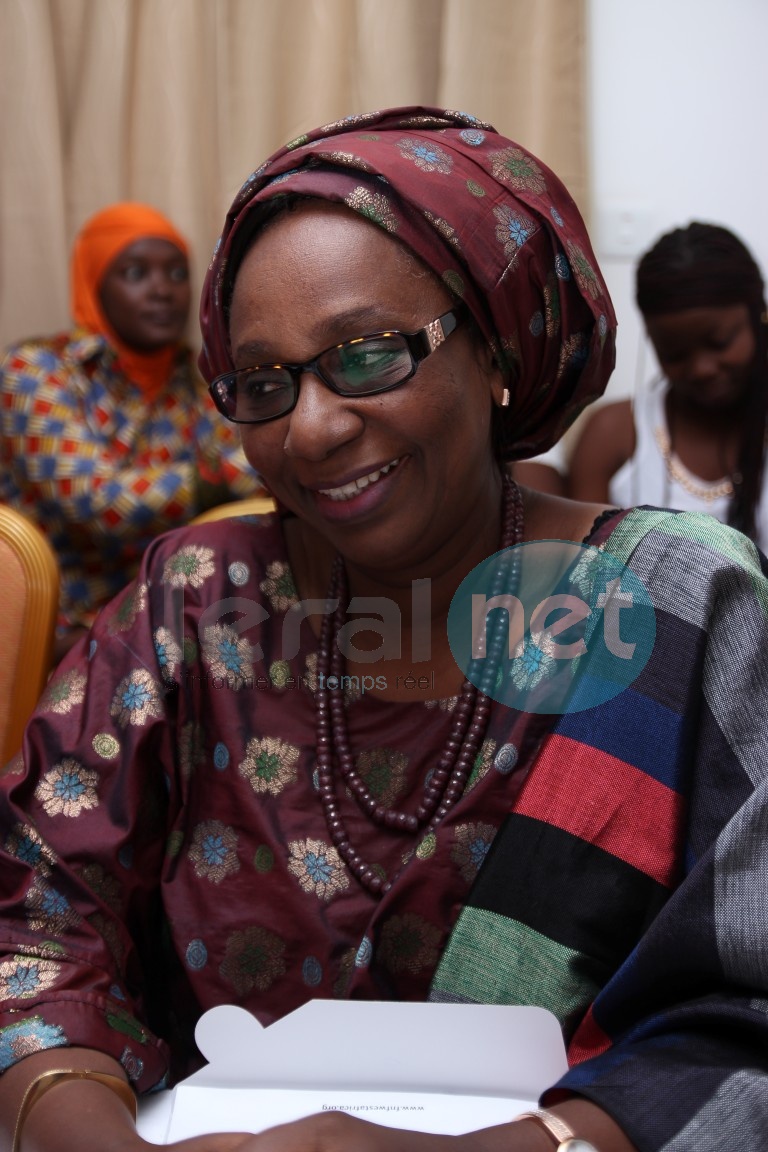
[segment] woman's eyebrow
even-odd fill
[[[393,321],[388,323],[383,320],[380,306],[362,305],[319,321],[313,331],[316,347],[313,354],[317,355],[328,348],[345,341],[377,332],[396,330],[409,331],[414,327],[410,322],[404,326]],[[289,362],[287,357],[280,357],[275,354],[273,346],[257,340],[246,340],[233,349],[233,360],[243,362],[243,367],[252,364]]]
[[[326,336],[333,342],[339,342],[372,333],[397,328],[398,324],[391,317],[382,312],[381,305],[362,305],[345,311],[320,323],[318,329],[321,335]]]

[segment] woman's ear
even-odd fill
[[[491,354],[489,369],[493,402],[496,407],[505,408],[509,407],[511,396],[511,379],[510,374],[502,371]]]
[[[494,407],[508,407],[510,401],[509,374],[502,370],[489,344],[478,333],[477,352],[481,366],[489,381]]]
[[[493,349],[475,323],[473,321],[471,328],[474,347],[478,363],[489,383],[493,405],[497,408],[505,408],[509,406],[511,395],[511,374],[508,368],[502,368]]]

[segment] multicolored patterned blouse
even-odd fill
[[[266,1024],[313,997],[541,1004],[559,1016],[573,1065],[560,1086],[585,1094],[610,1111],[643,1151],[758,1147],[768,1126],[768,827],[767,628],[768,585],[753,545],[707,516],[636,510],[616,517],[592,537],[642,578],[655,605],[657,638],[651,658],[634,684],[606,704],[559,718],[524,715],[495,704],[488,733],[463,796],[436,830],[420,837],[371,827],[351,802],[341,801],[351,838],[393,883],[383,899],[358,886],[332,845],[317,791],[314,720],[317,644],[305,621],[296,628],[296,595],[277,516],[180,529],[152,544],[136,582],[100,615],[88,641],[73,649],[41,701],[19,756],[0,780],[0,991],[0,1069],[33,1051],[70,1044],[95,1047],[119,1059],[140,1091],[194,1068],[193,1026],[201,1011],[226,1001],[242,1004]],[[347,723],[358,769],[375,796],[400,807],[421,786],[450,725],[452,701],[391,702],[350,692]]]
[[[240,448],[237,432],[217,417],[185,351],[167,385],[150,407],[142,392],[113,367],[114,355],[102,337],[78,329],[52,338],[25,342],[9,349],[0,365],[0,501],[14,506],[39,523],[49,537],[59,559],[62,573],[61,615],[63,625],[90,624],[97,611],[135,576],[143,550],[156,535],[187,520],[209,505],[252,493],[259,485]]]

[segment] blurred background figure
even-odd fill
[[[546,452],[528,460],[515,462],[509,466],[509,470],[516,482],[524,486],[553,495],[567,496],[567,460],[562,442],[558,442]]]
[[[47,338],[29,339],[10,348],[0,364],[0,500],[19,509],[42,526],[57,553],[63,577],[57,659],[90,624],[98,609],[135,576],[144,547],[159,533],[220,502],[253,492],[259,485],[239,446],[239,439],[216,416],[183,339],[191,302],[187,243],[168,219],[146,204],[117,203],[94,215],[75,240],[71,269],[72,330]]]
[[[623,507],[642,504],[706,512],[740,529],[765,549],[768,545],[768,500],[764,499],[766,420],[768,405],[768,346],[763,278],[755,259],[739,238],[724,227],[696,222],[663,235],[641,259],[636,272],[636,299],[662,375],[633,400],[626,399],[598,408],[586,423],[570,460],[570,493],[577,499],[606,501]]]

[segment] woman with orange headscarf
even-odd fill
[[[58,651],[63,651],[92,620],[99,608],[134,576],[146,545],[160,532],[191,517],[213,503],[252,491],[257,484],[232,431],[218,420],[200,386],[183,338],[190,302],[188,244],[169,220],[149,205],[119,202],[92,216],[76,238],[72,261],[72,312],[75,329],[49,338],[28,340],[9,349],[0,366],[0,499],[29,515],[46,531],[59,557],[63,577]]]

